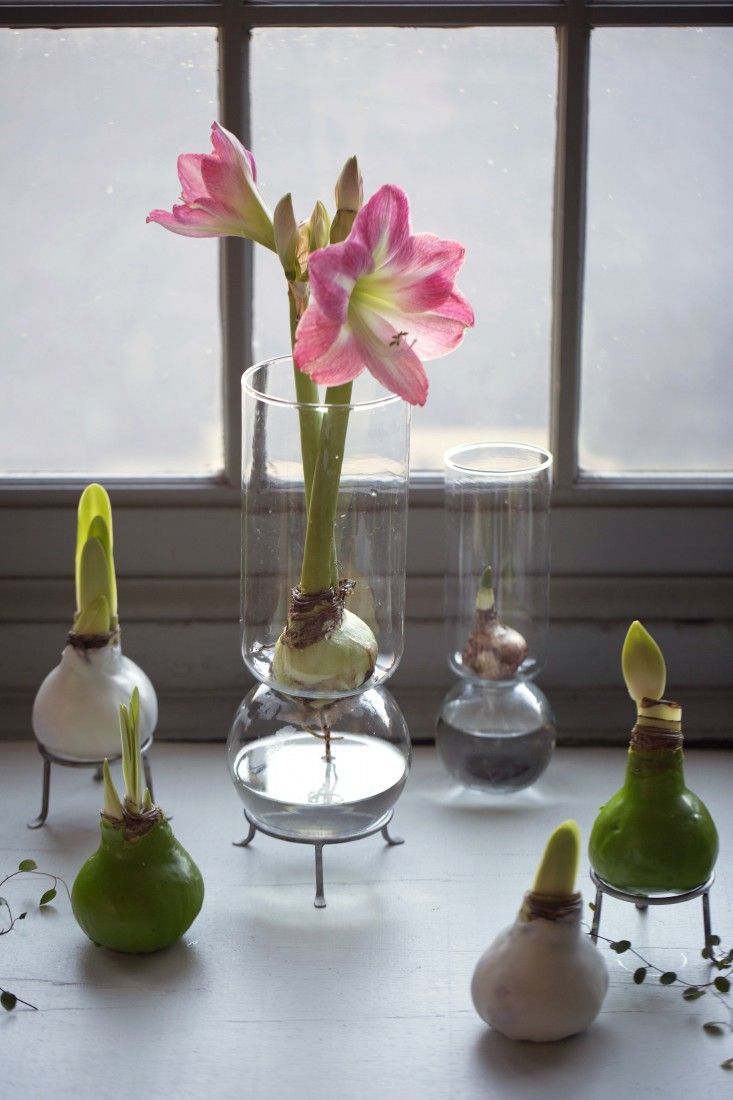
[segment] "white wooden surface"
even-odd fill
[[[602,1015],[587,1033],[558,1044],[514,1044],[486,1028],[472,1010],[468,988],[474,963],[498,930],[512,921],[551,827],[574,815],[586,836],[598,806],[621,782],[625,752],[607,749],[559,750],[537,788],[501,801],[459,792],[443,772],[432,748],[418,749],[407,789],[398,806],[394,825],[408,843],[388,849],[379,837],[325,850],[327,910],[313,909],[313,850],[259,836],[247,851],[230,846],[242,833],[242,813],[227,774],[223,745],[165,745],[152,750],[157,799],[174,818],[174,830],[202,868],[207,890],[203,911],[181,944],[153,957],[125,957],[95,947],[82,936],[62,895],[48,912],[31,908],[43,889],[40,880],[16,879],[2,890],[16,911],[29,907],[29,917],[0,941],[0,985],[37,1005],[39,1012],[17,1010],[0,1016],[0,1084],[13,1100],[147,1096],[314,1100],[526,1098],[727,1096],[733,1081],[718,1065],[733,1054],[733,1036],[710,1038],[700,1025],[722,1014],[709,996],[687,1005],[676,988],[632,984],[633,959],[604,950],[612,982]],[[54,769],[50,821],[44,829],[29,833],[24,822],[38,812],[41,761],[30,743],[0,744],[0,871],[7,873],[25,856],[71,881],[83,858],[95,848],[100,791],[88,772]],[[647,948],[656,962],[698,981],[708,972],[699,954],[703,932],[699,902],[638,914],[631,906],[606,900],[601,932]],[[733,942],[731,760],[728,752],[697,750],[687,756],[687,782],[707,801],[721,832],[722,853],[712,897],[713,926],[727,946]],[[581,885],[590,901],[590,884],[584,873]]]

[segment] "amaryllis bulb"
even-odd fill
[[[576,823],[568,820],[558,827],[549,839],[532,891],[528,892],[514,924],[500,933],[478,962],[474,972],[471,989],[474,1006],[484,1021],[512,1040],[553,1041],[570,1036],[588,1027],[600,1011],[608,986],[608,975],[604,959],[581,926],[582,897],[574,891],[579,854],[580,834]]]
[[[315,642],[301,648],[290,647],[281,637],[276,644],[272,670],[276,683],[290,693],[297,695],[298,691],[340,693],[357,689],[367,681],[374,671],[378,650],[377,642],[369,626],[360,618],[348,610],[344,610],[341,623]]]
[[[156,726],[158,710],[155,692],[149,679],[137,665],[122,653],[117,611],[117,590],[113,554],[113,534],[112,513],[108,495],[101,485],[91,484],[83,491],[78,508],[75,565],[76,609],[71,630],[59,664],[44,679],[34,701],[32,723],[36,738],[51,753],[65,759],[80,761],[99,761],[106,757],[119,755],[119,705],[128,701],[136,688],[140,696],[140,727],[144,742],[150,739]]]

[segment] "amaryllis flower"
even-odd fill
[[[365,368],[386,387],[412,404],[424,405],[429,383],[422,363],[449,353],[461,342],[465,328],[475,323],[471,306],[454,284],[465,254],[462,245],[427,234],[411,235],[408,197],[396,186],[386,185],[379,189],[358,213],[347,240],[314,253],[310,258],[311,302],[298,326],[294,354],[295,365],[317,382],[338,386],[357,377]]]
[[[235,136],[215,122],[211,128],[212,154],[183,154],[178,157],[178,173],[181,184],[183,205],[175,205],[171,211],[154,210],[147,216],[146,222],[156,222],[176,233],[191,237],[243,236],[274,250],[272,219],[256,187],[256,167],[254,157]]]

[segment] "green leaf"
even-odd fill
[[[39,907],[44,906],[50,903],[55,898],[57,893],[56,889],[52,888],[44,892],[39,902]]]
[[[639,621],[635,620],[629,628],[622,649],[622,671],[629,695],[638,703],[645,697],[655,700],[663,698],[666,681],[666,670],[664,658],[658,645]]]
[[[634,982],[638,985],[642,984],[646,978],[647,972],[647,967],[640,967],[635,970],[633,977]]]
[[[108,563],[102,543],[96,537],[88,537],[82,548],[80,558],[78,598],[77,611],[81,616],[99,596],[104,596],[110,609],[112,604],[110,586]]]
[[[703,1030],[708,1034],[712,1036],[720,1036],[724,1034],[724,1028],[718,1023],[710,1021],[703,1024]]]
[[[107,492],[100,484],[92,483],[86,487],[80,498],[78,510],[75,570],[77,601],[77,610],[83,609],[79,599],[81,576],[81,558],[84,545],[91,534],[101,542],[104,551],[104,555],[109,567],[109,584],[110,612],[114,618],[117,614],[116,584],[114,577],[113,554],[113,531],[111,506]]]
[[[717,990],[722,993],[729,993],[731,986],[731,982],[725,977],[719,976],[714,979],[714,985]]]
[[[17,920],[23,920],[27,917],[27,912],[23,912],[18,916]]]
[[[619,954],[626,952],[631,946],[630,941],[626,940],[620,940],[622,941],[617,941],[610,944],[610,949]]]
[[[100,595],[93,600],[76,618],[74,622],[74,631],[78,634],[108,634],[112,626],[109,602],[105,595]]]
[[[703,959],[707,959],[711,958],[711,952],[709,948],[706,947],[701,950],[701,955]]]
[[[17,1001],[16,995],[8,991],[3,991],[0,995],[0,1006],[7,1011],[11,1011],[15,1008]]]
[[[706,990],[695,987],[688,987],[683,990],[682,994],[684,1001],[696,1001],[706,994]]]
[[[593,913],[594,911],[595,913],[596,907],[595,903],[591,902],[587,904],[589,908]]]
[[[729,1070],[733,1069],[733,1058],[729,1058],[724,1061],[720,1066],[725,1070]]]
[[[677,979],[677,973],[669,971],[662,974],[659,979],[660,983],[664,985],[670,985],[674,983]]]
[[[707,941],[707,945],[717,946],[720,945],[721,941],[720,937],[717,935],[711,935]]]
[[[18,870],[24,872],[32,871],[37,869],[37,864],[31,859],[25,859],[20,862],[18,866]]]

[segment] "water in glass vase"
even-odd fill
[[[307,841],[347,839],[377,826],[389,813],[404,787],[409,765],[404,754],[388,742],[373,736],[332,731],[330,760],[326,758],[324,741],[304,731],[292,728],[244,745],[235,757],[232,767],[237,788],[250,817],[268,831],[291,838]]]
[[[448,771],[462,785],[490,792],[510,793],[530,786],[541,776],[550,761],[555,746],[555,729],[552,714],[544,695],[530,682],[520,682],[510,686],[495,688],[462,683],[458,685],[446,698],[437,720],[436,743],[441,758]]]

